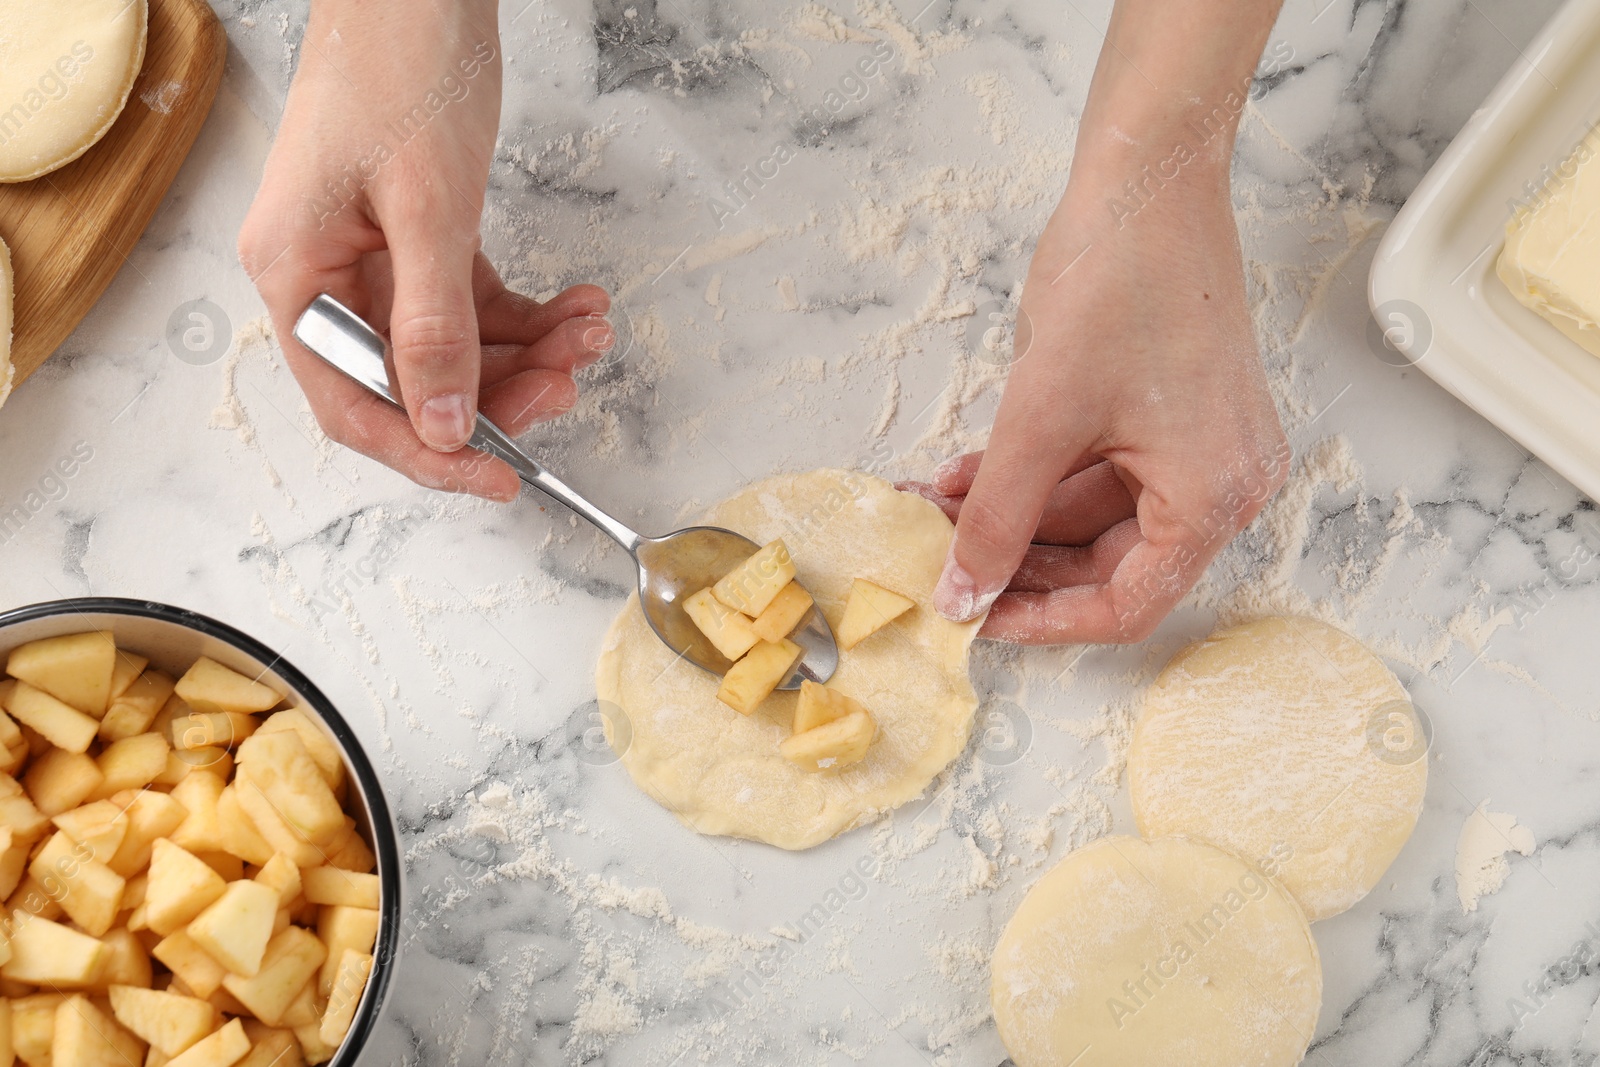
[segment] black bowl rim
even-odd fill
[[[382,786],[358,738],[321,689],[277,652],[242,631],[203,614],[154,601],[112,597],[85,597],[48,601],[0,612],[0,630],[20,623],[71,614],[102,614],[149,618],[173,623],[230,645],[264,663],[320,714],[341,745],[360,785],[373,827],[373,843],[384,892],[372,979],[368,985],[366,1007],[358,1015],[329,1066],[338,1067],[353,1062],[375,1030],[381,1006],[385,1003],[397,962],[403,886],[396,828]]]

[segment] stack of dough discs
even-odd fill
[[[1031,889],[1001,935],[993,962],[992,1001],[999,1034],[1018,1067],[1284,1067],[1300,1062],[1314,1032],[1321,999],[1321,973],[1317,950],[1302,911],[1282,887],[1232,856],[1208,845],[1177,838],[1150,841],[1110,836],[1068,855]]]
[[[18,182],[37,178],[71,162],[99,141],[122,111],[142,66],[146,45],[148,13],[145,0],[0,0],[0,182]]]
[[[1313,921],[1347,910],[1374,886],[1408,839],[1420,814],[1427,781],[1426,741],[1403,686],[1375,655],[1343,631],[1309,618],[1280,617],[1260,620],[1220,632],[1178,654],[1150,688],[1131,743],[1128,765],[1134,814],[1140,833],[1148,838],[1181,835],[1215,844],[1280,879]]]
[[[4,404],[12,389],[15,374],[10,355],[13,325],[13,303],[14,283],[9,250],[3,239],[0,239],[0,405]]]
[[[929,607],[953,533],[952,524],[934,504],[870,475],[836,469],[775,477],[753,485],[711,510],[705,523],[734,530],[762,544],[781,536],[790,549],[801,581],[825,615],[837,624],[854,578],[868,578],[913,599],[919,605],[844,655],[829,685],[867,705],[879,734],[862,762],[835,771],[809,772],[784,759],[778,746],[791,735],[797,693],[775,692],[751,716],[741,715],[716,700],[718,678],[676,657],[650,629],[634,595],[604,639],[596,685],[608,734],[629,773],[644,792],[698,832],[759,840],[787,849],[809,848],[918,796],[966,746],[978,700],[968,678],[968,655],[980,621],[956,625]]]

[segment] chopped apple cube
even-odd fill
[[[282,821],[314,845],[326,845],[343,826],[344,812],[298,734],[292,730],[251,736],[240,746],[238,760],[247,773],[249,782],[262,792]],[[254,818],[255,812],[241,792],[240,799]]]
[[[214,1031],[217,1022],[215,1009],[205,1000],[175,993],[115,985],[108,989],[112,1011],[121,1024],[167,1056],[177,1056]]]
[[[329,1061],[338,1049],[334,1046],[330,1046],[322,1040],[320,1033],[320,1021],[306,1026],[292,1028],[307,1063],[320,1064]]]
[[[146,789],[134,793],[114,795],[110,802],[121,805],[128,819],[127,831],[116,853],[106,864],[118,873],[129,879],[149,866],[154,840],[168,836],[183,822],[187,814],[181,804],[166,794]]]
[[[4,900],[12,895],[21,879],[27,864],[29,848],[28,843],[21,839],[12,827],[0,825],[0,900]]]
[[[318,991],[324,998],[332,995],[339,960],[347,949],[369,955],[373,950],[380,924],[380,913],[373,909],[333,905],[322,907],[318,922],[317,934],[329,951],[318,979]]]
[[[180,751],[217,747],[233,749],[258,729],[260,722],[253,716],[239,712],[210,712],[192,711],[186,714],[174,716],[170,723],[173,739],[173,748]]]
[[[751,628],[751,618],[717,601],[708,587],[695,593],[684,600],[684,610],[696,626],[720,653],[729,660],[739,660],[759,639]]]
[[[40,993],[21,997],[12,1001],[12,1036],[15,1056],[30,1067],[52,1067],[52,1048],[57,1007],[67,998],[63,993]]]
[[[104,778],[96,796],[103,798],[126,789],[138,789],[150,784],[165,771],[169,746],[161,735],[154,733],[142,733],[111,742],[95,760]]]
[[[14,912],[12,918],[11,944],[12,956],[0,969],[0,976],[19,982],[69,988],[81,987],[91,980],[97,968],[102,947],[98,939],[57,923],[22,912]]]
[[[24,776],[23,783],[38,810],[47,817],[61,814],[79,805],[97,790],[103,782],[103,776],[94,760],[85,753],[52,748],[34,759]]]
[[[347,1034],[373,965],[373,957],[347,948],[342,954],[337,970],[333,988],[320,1028],[320,1037],[329,1046],[337,1047]]]
[[[272,1026],[279,1025],[283,1015],[307,982],[312,980],[326,958],[326,949],[312,933],[296,926],[289,926],[270,940],[256,976],[248,977],[230,974],[223,978],[222,986],[235,996],[258,1018]]]
[[[128,1067],[141,1061],[146,1051],[145,1043],[103,1012],[83,995],[67,997],[57,1008],[51,1051],[51,1064],[75,1067]]]
[[[302,708],[291,708],[274,713],[261,722],[258,732],[267,733],[291,730],[299,736],[308,753],[317,765],[330,789],[339,790],[344,780],[344,762],[340,749],[325,729]]]
[[[252,1041],[251,1051],[233,1067],[306,1067],[294,1033],[290,1030],[269,1028],[259,1025],[251,1027],[252,1020],[247,1020],[246,1030]]]
[[[115,660],[109,692],[108,706],[125,693],[146,668],[149,662],[146,658],[119,648],[115,653]]]
[[[9,656],[5,673],[51,695],[74,708],[97,718],[106,712],[109,701],[117,652],[111,632],[88,632],[33,641],[18,647]]]
[[[226,780],[233,774],[234,762],[231,754],[225,748],[205,747],[184,752],[173,751],[168,753],[165,771],[151,783],[158,786],[176,786],[192,773],[199,771],[206,771]]]
[[[261,835],[254,822],[239,804],[236,787],[230,784],[223,790],[216,803],[216,817],[224,850],[245,861],[259,866],[268,864],[277,854]]]
[[[808,680],[803,680],[792,729],[793,734],[799,734],[845,716],[856,711],[866,711],[864,706],[852,698],[840,692]]]
[[[726,673],[716,695],[717,699],[742,714],[749,715],[784,681],[803,651],[798,645],[785,639],[775,642],[761,641]]]
[[[286,855],[279,853],[273,855],[254,876],[254,882],[270,887],[279,895],[279,906],[286,906],[302,893],[302,880],[299,868]]]
[[[171,934],[187,924],[209,905],[223,895],[228,885],[214,870],[197,857],[165,838],[154,841],[149,870],[145,904],[150,928],[163,936]]]
[[[0,774],[0,824],[11,828],[18,838],[30,842],[37,839],[49,826],[49,818],[38,810],[19,782],[8,774]]]
[[[364,873],[372,871],[376,865],[376,858],[367,844],[356,829],[353,820],[347,816],[345,829],[327,849],[327,866]]]
[[[63,913],[61,906],[31,874],[24,874],[13,894],[6,900],[6,909],[16,912],[20,912],[53,921],[61,917]]]
[[[308,981],[284,1012],[279,1025],[289,1029],[302,1026],[319,1024],[326,1007],[326,999],[317,994],[317,981]]]
[[[285,853],[300,868],[312,867],[323,863],[325,858],[322,848],[306,840],[305,836],[292,829],[283,820],[271,800],[254,783],[247,768],[240,766],[232,784],[238,804],[248,817],[262,837],[274,851]]]
[[[806,615],[815,602],[807,590],[797,582],[792,581],[785,585],[752,625],[752,629],[759,638],[769,641],[777,641],[789,635]]]
[[[915,606],[915,601],[865,579],[857,578],[853,582],[837,635],[839,645],[842,650],[852,649],[863,640]]]
[[[112,984],[149,989],[154,979],[148,951],[135,933],[124,928],[118,928],[110,931],[101,938],[102,949],[98,966],[88,986],[91,991],[104,994]]]
[[[179,1055],[167,1061],[164,1067],[231,1067],[250,1051],[250,1042],[244,1031],[241,1019],[235,1018]]]
[[[52,836],[30,864],[29,872],[60,905],[67,916],[91,937],[99,938],[109,930],[119,908],[125,880],[92,857],[92,852],[85,846],[75,842],[64,832]]]
[[[267,945],[272,936],[274,923],[280,904],[278,892],[269,886],[246,880],[231,882],[221,897],[202,912],[187,927],[188,934],[215,959],[233,974],[251,977],[258,972]]]
[[[125,692],[113,699],[98,728],[100,739],[110,742],[146,732],[150,729],[158,713],[173,694],[175,682],[168,674],[155,670],[147,670],[134,681]]]
[[[126,837],[131,821],[122,807],[107,800],[100,800],[57,815],[52,819],[53,823],[73,841],[89,849],[93,859],[107,864],[115,855]]]
[[[804,770],[813,771],[841,768],[862,761],[876,735],[876,727],[870,716],[863,710],[853,712],[843,717],[793,736],[781,743],[780,750],[783,756]]]
[[[195,711],[252,713],[270,710],[283,699],[276,691],[258,681],[254,681],[206,657],[202,657],[194,663],[176,685],[177,695]]]
[[[712,586],[713,595],[726,606],[752,617],[758,617],[779,593],[796,575],[796,570],[784,541],[778,539],[768,544]]]
[[[317,905],[340,905],[376,909],[380,902],[380,879],[376,874],[359,873],[325,866],[309,868],[301,871],[303,890],[306,900]]]
[[[12,688],[6,701],[6,710],[19,722],[30,727],[56,747],[74,753],[86,752],[97,733],[99,724],[97,720],[43,690],[24,682],[20,682]]]
[[[171,790],[171,797],[183,806],[187,813],[185,820],[170,836],[173,843],[195,853],[223,850],[226,842],[221,829],[218,808],[220,798],[225,788],[224,779],[208,771],[198,771],[187,776]]]
[[[227,971],[182,929],[166,937],[152,948],[151,955],[174,973],[193,994],[202,999],[208,997],[221,986]]]

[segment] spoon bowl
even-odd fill
[[[616,541],[637,562],[640,603],[650,627],[673,652],[694,665],[721,677],[733,664],[718,651],[687,615],[682,604],[690,595],[712,585],[760,549],[761,545],[735,532],[714,527],[692,527],[655,538],[642,536],[586,499],[532,458],[508,435],[480,414],[468,446],[493,455],[511,465],[521,480],[574,511]],[[293,335],[303,347],[368,390],[396,406],[403,407],[390,382],[386,339],[358,316],[326,293],[317,297],[296,323]],[[814,604],[790,638],[803,649],[803,655],[778,689],[796,690],[804,679],[824,684],[838,668],[838,645],[823,614]]]

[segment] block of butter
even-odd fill
[[[1499,277],[1518,300],[1594,355],[1600,356],[1600,144],[1591,144],[1591,136],[1566,161],[1545,176],[1530,204],[1520,207],[1507,226],[1506,243],[1496,265]]]

